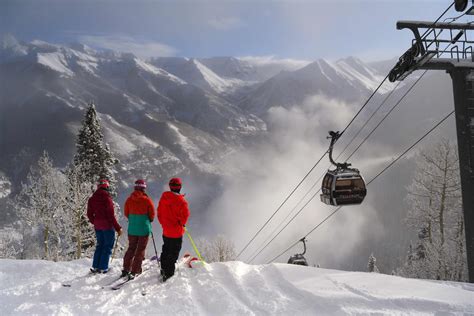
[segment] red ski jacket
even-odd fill
[[[163,230],[163,236],[170,238],[181,238],[184,234],[184,225],[186,224],[190,214],[188,204],[183,195],[169,191],[163,193],[160,199],[157,211],[157,216],[159,221],[162,226]]]
[[[111,197],[107,191],[102,189],[97,189],[92,196],[88,201],[87,214],[88,219],[94,226],[96,230],[109,230],[114,229],[118,232],[121,228],[117,221],[115,217],[114,210],[113,202]]]

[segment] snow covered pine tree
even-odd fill
[[[116,185],[114,166],[118,163],[118,159],[114,158],[109,148],[108,144],[104,143],[103,136],[101,129],[99,118],[98,118],[94,103],[90,103],[85,115],[81,128],[77,137],[76,146],[76,154],[74,158],[74,165],[78,166],[82,164],[88,166],[84,173],[84,177],[83,182],[87,181],[91,183],[95,183],[100,179],[108,179],[111,187],[110,190],[112,197],[116,197],[116,192],[115,183]]]
[[[76,152],[73,165],[70,169],[69,174],[69,185],[70,189],[82,190],[85,183],[89,185],[89,195],[95,191],[95,183],[100,179],[108,179],[110,186],[109,191],[113,199],[117,194],[115,185],[116,183],[114,166],[118,163],[118,159],[114,158],[108,146],[104,141],[104,137],[101,130],[100,121],[97,114],[94,103],[90,103],[88,107],[76,140]],[[82,223],[76,225],[76,233],[75,240],[77,247],[81,247],[83,253],[92,251],[94,244],[94,231],[90,229],[89,223],[85,214],[85,204],[82,194],[75,193],[72,203],[76,205],[72,208],[73,215]],[[114,209],[116,218],[121,219],[120,205],[114,202]],[[81,253],[76,248],[76,257],[80,257]],[[79,216],[78,212],[83,213]]]
[[[368,266],[367,264],[368,269],[368,273],[369,272],[379,273],[379,270],[377,266],[376,265],[376,259],[372,252],[372,254],[369,257]]]

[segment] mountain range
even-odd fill
[[[49,151],[58,165],[64,165],[73,156],[75,134],[81,121],[85,106],[90,102],[94,102],[101,117],[106,140],[122,163],[120,170],[123,181],[132,180],[135,174],[142,174],[152,166],[151,179],[162,179],[171,174],[180,174],[195,170],[211,174],[222,173],[214,162],[258,135],[266,134],[265,112],[273,106],[290,106],[301,103],[306,97],[318,93],[353,101],[358,100],[373,89],[381,77],[376,71],[353,57],[332,63],[322,60],[296,66],[285,62],[261,64],[233,57],[221,57],[200,59],[172,57],[143,60],[131,54],[95,50],[82,44],[58,45],[36,40],[25,44],[8,35],[2,40],[0,48],[0,111],[1,115],[0,156],[0,168],[14,184],[23,179],[30,163],[44,150]]]

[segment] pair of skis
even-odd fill
[[[124,286],[131,281],[132,281],[139,277],[141,274],[137,275],[133,278],[133,279],[128,276],[122,277],[119,278],[109,284],[104,286],[105,287],[109,286],[111,290],[118,290],[122,288]]]
[[[129,278],[128,276],[122,277],[120,277],[116,280],[105,286],[109,286],[111,290],[118,290],[120,289],[131,281],[132,281],[144,274],[146,271],[151,270],[151,267],[146,268],[142,273],[137,275],[133,278]],[[157,261],[158,265],[158,268],[160,268],[160,261],[159,257],[155,256],[154,256],[149,260],[152,261]]]
[[[79,276],[63,283],[62,284],[63,287],[70,287],[75,283],[83,279],[94,276],[103,275],[103,273],[98,273],[88,272],[87,274]]]

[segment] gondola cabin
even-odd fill
[[[308,264],[303,254],[296,254],[292,256],[291,256],[288,261],[288,264],[293,264],[297,265],[308,266]]]
[[[348,168],[344,169],[336,168],[338,169],[328,171],[323,179],[321,191],[321,201],[326,204],[336,206],[362,204],[367,192],[365,182],[357,169]]]
[[[308,264],[304,255],[306,252],[306,240],[304,236],[303,238],[299,240],[299,241],[303,243],[304,250],[303,253],[299,254],[292,255],[289,259],[288,262],[288,264],[293,264],[297,265],[308,266]]]

